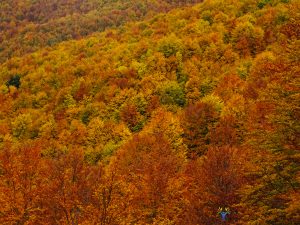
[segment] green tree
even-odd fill
[[[184,106],[186,102],[185,95],[183,88],[175,81],[172,81],[168,82],[162,83],[158,90],[160,98],[160,102],[165,105],[173,105]]]

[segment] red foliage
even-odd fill
[[[218,118],[218,114],[215,109],[212,105],[205,103],[199,102],[189,106],[185,109],[182,117],[182,121],[184,132],[184,142],[187,144],[190,154],[202,155],[207,151],[207,147],[210,143],[210,131],[213,127]]]

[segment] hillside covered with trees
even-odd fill
[[[295,0],[206,0],[194,5],[195,1],[186,1],[184,5],[177,1],[104,1],[96,0],[82,1],[68,0],[36,1],[19,1],[15,0],[0,4],[0,25],[1,29],[0,102],[0,224],[36,225],[40,224],[113,225],[143,224],[164,225],[216,225],[220,224],[251,225],[300,225],[300,155],[299,151],[300,129],[300,95],[300,2]],[[220,219],[219,207],[231,210],[225,222]],[[54,10],[48,12],[44,4]],[[23,42],[27,37],[34,42]],[[102,26],[102,21],[110,21]]]
[[[85,37],[94,32],[101,31],[109,27],[117,27],[129,21],[134,21],[155,15],[156,14],[166,12],[178,6],[191,5],[203,0],[191,0],[187,1],[171,0],[113,0],[52,0],[48,1],[44,0],[2,0],[0,6],[0,63],[14,56],[21,56],[47,46],[52,46],[63,41]]]

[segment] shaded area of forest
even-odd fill
[[[156,14],[166,12],[176,7],[194,4],[202,0],[181,1],[153,0],[155,1],[135,0],[131,1],[125,0],[110,1],[106,0],[55,0],[47,1],[43,0],[31,1],[9,0],[2,0],[0,6],[0,63],[12,57],[19,56],[33,52],[43,47],[52,46],[64,41],[83,38],[95,32],[103,31],[109,27],[117,27],[127,22],[140,20],[146,17],[150,17]]]

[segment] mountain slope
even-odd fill
[[[129,21],[135,21],[143,18],[147,16],[162,12],[166,12],[173,8],[199,2],[195,0],[189,2],[156,0],[154,1],[128,1],[120,0],[116,1],[98,0],[55,0],[47,1],[41,0],[35,1],[5,0],[0,3],[0,62],[4,61],[8,58],[15,56],[20,56],[27,53],[36,51],[42,47],[51,46],[66,40],[82,38],[94,32],[101,31],[108,27],[118,26]]]
[[[0,65],[0,223],[62,224],[220,224],[221,219],[217,215],[219,207],[229,207],[231,212],[228,217],[229,224],[258,224],[295,225],[299,223],[299,72],[300,36],[299,27],[299,1],[210,0],[195,6],[172,10],[166,14],[159,14],[147,20],[129,23],[118,28],[112,28],[84,39],[68,41],[42,49],[32,54],[12,58]]]

